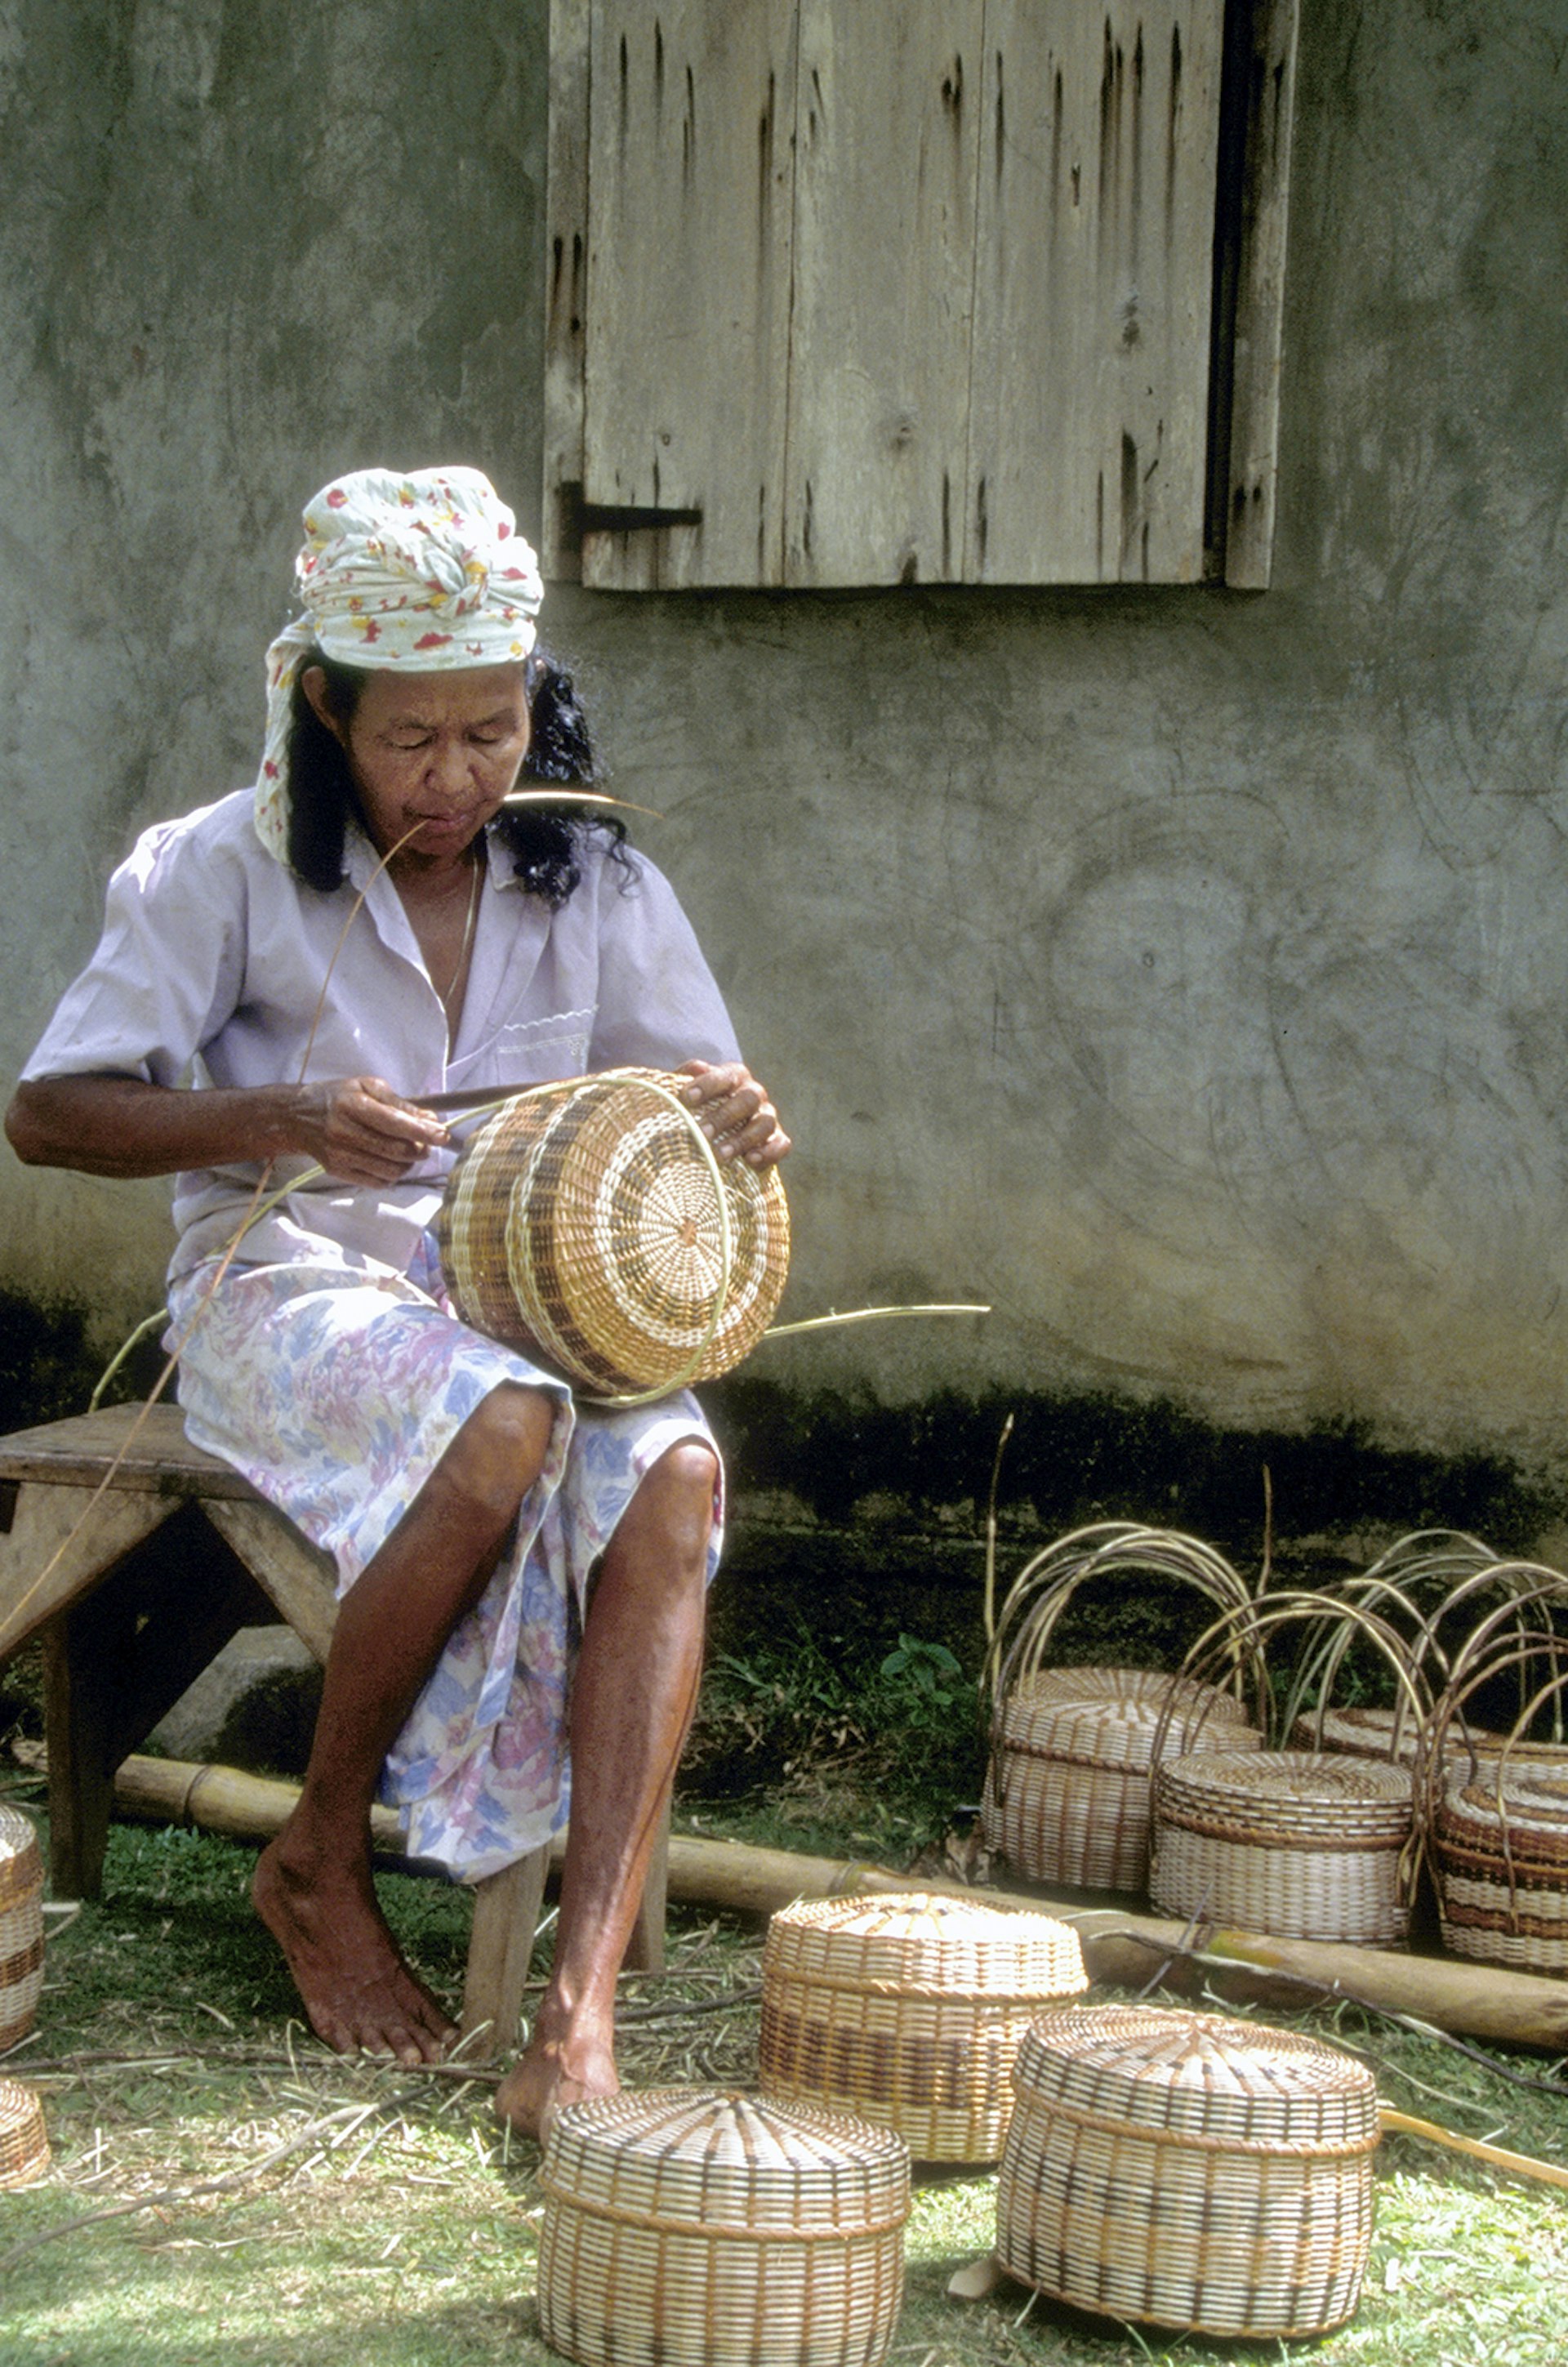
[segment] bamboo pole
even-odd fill
[[[1403,2014],[1483,2042],[1568,2052],[1568,1982],[1461,1961],[1220,1930],[1203,1933],[1201,1942],[1210,1981],[1220,1978],[1213,1959],[1224,1958],[1226,1988],[1234,2001],[1280,2002],[1282,1981],[1302,1981],[1381,2010]],[[1084,1909],[1080,1900],[996,1889],[982,1890],[852,1860],[839,1861],[694,1836],[671,1835],[669,1856],[669,1897],[684,1903],[712,1906],[761,1918],[799,1898],[919,1890],[1055,1914],[1077,1929],[1092,1979],[1140,1988],[1159,1967],[1160,1951],[1190,1945],[1189,1926],[1114,1908]],[[122,1814],[146,1821],[188,1823],[245,1838],[266,1838],[279,1829],[299,1798],[296,1785],[227,1769],[133,1756],[118,1772],[114,1795]],[[398,1851],[402,1834],[390,1810],[372,1810],[373,1841],[379,1850]]]

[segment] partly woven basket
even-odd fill
[[[40,2176],[49,2166],[51,2156],[39,2098],[32,2090],[14,2080],[0,2078],[0,2190],[19,2187]]]
[[[1433,1859],[1443,1943],[1456,1954],[1550,1976],[1568,1974],[1568,1754],[1558,1753],[1555,1767],[1540,1763],[1489,1765],[1478,1772],[1450,1764],[1433,1819]]]
[[[764,2092],[844,2109],[897,2130],[919,2159],[982,2162],[998,2157],[1012,2103],[1011,2073],[1024,2031],[1043,2008],[1079,1994],[1088,1985],[1077,1937],[1068,1927],[1046,1917],[936,1895],[912,1894],[803,1902],[774,1913],[763,1952],[759,2078]]]
[[[813,2108],[709,2090],[656,2089],[565,2107],[550,2129],[540,2179],[546,2200],[539,2250],[538,2305],[545,2340],[588,2367],[875,2367],[888,2349],[903,2294],[903,2228],[909,2208],[908,2150],[893,2132]]]
[[[1342,2322],[1356,2307],[1371,2230],[1371,2159],[1380,2130],[1375,2080],[1364,2067],[1309,2037],[1201,2014],[1129,2007],[1070,2010],[1038,2021],[1024,2041],[1016,2073],[1018,2098],[999,2170],[997,2255],[1008,2271],[1048,2294],[1093,2311],[1224,2337],[1314,2336]]]
[[[1150,1825],[1149,1778],[1162,1713],[1170,1709],[1162,1752],[1170,1757],[1197,1746],[1260,1750],[1262,1738],[1230,1693],[1155,1671],[1066,1667],[1038,1673],[1021,1682],[1002,1704],[983,1805],[983,1836],[1025,1879],[1091,1888],[1142,1889],[1147,1880]]]
[[[1292,1751],[1262,1754],[1204,1750],[1161,1765],[1155,1775],[1151,1897],[1163,1911],[1282,1936],[1383,1945],[1403,1942],[1409,1929],[1408,1856],[1414,1824],[1414,1784],[1406,1769],[1364,1758]]]
[[[434,1229],[447,1285],[460,1315],[478,1331],[538,1355],[584,1389],[609,1396],[654,1391],[724,1373],[749,1353],[773,1316],[788,1273],[788,1209],[777,1171],[727,1161],[718,1170],[728,1222],[728,1286],[721,1196],[702,1142],[671,1098],[691,1081],[653,1071],[624,1071],[569,1082],[510,1103],[470,1140],[453,1169]]]
[[[12,2044],[32,2027],[43,1982],[44,1954],[42,1906],[43,1867],[34,1828],[26,1817],[10,1807],[0,1806],[0,2048]]]

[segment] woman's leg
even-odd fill
[[[454,1629],[484,1591],[525,1494],[543,1468],[556,1408],[537,1390],[508,1383],[494,1389],[470,1415],[408,1511],[342,1601],[326,1669],[322,1698],[299,1806],[259,1861],[252,1891],[256,1908],[284,1951],[314,2031],[338,2051],[390,2052],[406,2063],[436,2058],[454,2027],[403,1964],[377,1905],[370,1870],[369,1814],[385,1758]]]
[[[571,1802],[554,1964],[527,2050],[497,2092],[496,2112],[525,2135],[540,2135],[547,2116],[560,2103],[617,2091],[613,2018],[616,1978],[637,1913],[659,1820],[694,1707],[701,1667],[709,1541],[717,1465],[712,1450],[695,1439],[672,1446],[649,1470],[622,1516],[604,1558],[588,1612],[570,1703]]]

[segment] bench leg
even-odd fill
[[[464,2037],[488,2024],[488,2032],[465,2052],[474,2060],[513,2047],[519,2032],[523,1995],[537,1928],[550,1852],[547,1844],[475,1885],[473,1926],[468,1954],[460,2027]]]
[[[136,1629],[135,1607],[123,1591],[108,1586],[61,1614],[45,1635],[45,1690],[52,1887],[58,1898],[96,1898],[100,1894],[113,1791],[115,1734],[123,1674],[132,1657]]]

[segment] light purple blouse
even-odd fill
[[[690,1058],[726,1062],[739,1057],[721,996],[668,881],[640,853],[631,872],[597,842],[583,854],[581,884],[556,912],[514,878],[510,854],[491,836],[457,1041],[448,1055],[446,1015],[400,900],[364,835],[351,827],[345,856],[349,882],[328,895],[305,888],[259,844],[247,789],[145,833],[109,885],[105,932],[91,962],[67,991],[23,1072],[28,1078],[115,1071],[160,1084],[240,1087],[375,1073],[409,1099],[458,1088],[532,1084],[625,1064],[675,1068]],[[397,1186],[351,1187],[320,1182],[290,1193],[246,1233],[240,1254],[250,1263],[288,1262],[354,1251],[403,1272],[436,1209],[454,1152],[434,1153]],[[179,1237],[171,1276],[223,1250],[252,1199],[260,1168],[239,1163],[178,1176],[173,1210]],[[269,1192],[310,1163],[293,1157],[274,1162]]]

